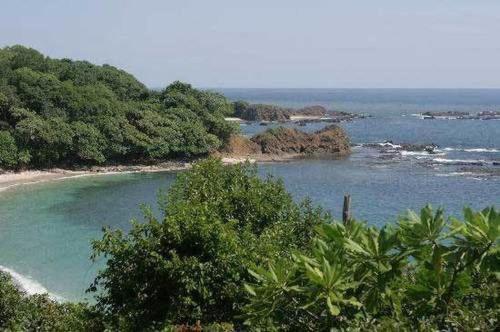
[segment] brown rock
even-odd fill
[[[221,151],[222,154],[226,154],[236,156],[246,156],[260,154],[261,152],[261,147],[257,144],[246,137],[239,135],[232,135],[229,139],[227,143]]]
[[[262,153],[279,155],[282,154],[294,154],[317,155],[327,154],[330,155],[344,155],[350,153],[350,144],[349,139],[343,129],[335,125],[331,125],[317,132],[311,134],[303,132],[293,128],[289,128],[281,127],[268,130],[252,138],[252,141],[260,146]]]
[[[292,111],[293,115],[306,116],[316,116],[321,117],[326,115],[327,114],[327,110],[323,106],[317,105],[313,105],[315,106],[308,106]]]

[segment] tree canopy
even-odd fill
[[[237,128],[225,121],[223,116],[233,112],[233,105],[220,94],[195,89],[188,85],[177,81],[161,91],[153,91],[126,72],[109,65],[98,66],[85,61],[75,61],[67,59],[51,59],[32,49],[21,46],[0,48],[0,168],[44,167],[59,166],[90,165],[110,163],[152,162],[170,159],[205,155],[221,146]]]
[[[159,198],[164,216],[159,220],[150,210],[145,209],[145,222],[134,222],[132,231],[127,235],[118,230],[107,230],[101,241],[94,242],[95,256],[103,255],[108,258],[106,267],[97,277],[93,290],[98,290],[98,308],[117,323],[127,323],[119,328],[134,330],[146,326],[154,327],[162,324],[195,323],[197,319],[206,322],[230,322],[241,313],[246,296],[243,283],[251,280],[248,270],[256,265],[289,255],[291,249],[304,251],[310,244],[314,227],[328,220],[328,216],[306,202],[298,205],[286,191],[281,181],[270,178],[263,180],[257,176],[255,167],[248,165],[226,167],[218,160],[209,159],[198,164],[190,171],[180,175],[166,197]]]

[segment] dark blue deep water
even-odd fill
[[[294,107],[309,105],[323,105],[328,109],[369,114],[371,117],[340,124],[349,134],[354,145],[352,156],[343,159],[309,160],[259,165],[260,172],[282,178],[289,191],[298,199],[309,197],[339,218],[344,193],[351,193],[354,216],[379,226],[393,221],[408,208],[418,209],[427,203],[444,207],[449,214],[459,216],[464,205],[480,208],[490,205],[500,206],[500,167],[494,164],[500,160],[500,121],[460,120],[424,120],[415,114],[427,111],[473,111],[500,110],[500,90],[359,90],[303,89],[299,90],[253,89],[226,89],[221,91],[229,98]],[[176,177],[174,173],[152,174],[129,174],[87,177],[21,187],[0,193],[0,267],[17,272],[17,279],[30,290],[45,288],[50,292],[69,300],[85,298],[84,293],[101,264],[93,264],[89,261],[91,240],[100,237],[101,228],[105,225],[127,229],[131,218],[140,216],[139,203],[156,204],[156,191],[168,187]],[[380,143],[390,140],[395,144],[404,143],[435,144],[439,146],[436,154],[416,153],[409,151],[383,152],[362,145],[368,143]],[[254,124],[241,126],[243,134],[251,135],[269,128]],[[299,129],[310,131],[319,129],[326,124],[316,123]]]
[[[307,105],[321,105],[330,110],[353,112],[366,114],[372,117],[340,124],[348,133],[354,145],[390,141],[394,143],[435,144],[439,147],[435,155],[407,152],[393,154],[387,158],[372,149],[355,146],[351,157],[341,160],[311,160],[261,166],[262,172],[267,172],[283,178],[289,190],[299,197],[309,196],[316,202],[332,210],[339,217],[344,193],[350,193],[353,199],[353,207],[356,216],[378,225],[391,220],[407,208],[418,209],[427,203],[444,207],[451,214],[460,215],[462,207],[467,204],[479,209],[487,205],[500,205],[500,165],[494,166],[494,162],[500,162],[500,120],[425,120],[416,115],[428,111],[460,111],[473,113],[483,111],[500,111],[500,90],[474,90],[338,89],[226,89],[220,91],[233,100],[245,100],[255,103],[269,103],[298,108]],[[242,126],[242,133],[252,135],[268,128],[255,123]],[[314,123],[298,129],[309,131],[318,130],[326,124]]]

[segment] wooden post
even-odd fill
[[[349,194],[348,194],[344,196],[343,208],[343,212],[342,216],[343,220],[343,224],[346,225],[348,224],[351,218],[350,212],[350,208],[351,198]]]

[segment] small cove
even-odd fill
[[[483,176],[461,170],[463,166],[445,162],[435,163],[432,159],[449,160],[483,160],[489,163],[500,159],[500,121],[422,120],[410,114],[430,110],[482,110],[500,106],[500,93],[487,90],[467,92],[385,91],[365,91],[309,90],[305,91],[233,90],[223,92],[233,99],[240,99],[299,107],[303,105],[318,104],[339,110],[368,112],[371,118],[341,124],[347,131],[357,146],[350,157],[343,159],[321,160],[299,160],[291,162],[262,164],[258,166],[261,176],[268,174],[282,178],[287,188],[297,200],[307,197],[339,217],[343,194],[351,193],[354,216],[379,226],[392,221],[407,208],[418,209],[427,203],[445,207],[448,214],[460,216],[463,205],[467,204],[476,209],[491,205],[500,206],[500,176]],[[89,261],[91,240],[101,237],[101,228],[107,226],[128,230],[131,218],[141,218],[140,203],[156,206],[157,191],[168,188],[174,180],[176,172],[161,172],[89,176],[20,186],[0,193],[0,266],[11,269],[32,283],[32,287],[43,287],[50,292],[67,300],[80,300],[89,296],[85,292],[102,263]],[[381,142],[387,140],[410,143],[436,143],[445,155],[429,156],[408,153],[386,156],[358,144]],[[249,135],[267,128],[257,124],[242,126],[242,133]],[[324,124],[310,124],[300,129],[314,131]]]

